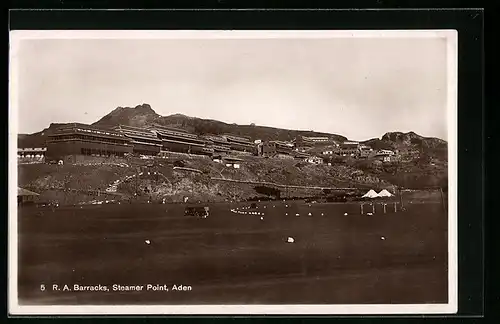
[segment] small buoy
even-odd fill
[[[265,218],[261,217],[260,216],[260,220],[263,220]]]
[[[288,237],[287,240],[288,243],[294,243],[294,239],[292,237]]]
[[[151,243],[150,240],[145,240],[145,243],[149,245]]]
[[[382,235],[381,240],[385,240],[385,237],[383,236]]]
[[[299,213],[296,213],[296,216],[300,216]]]
[[[343,214],[346,216],[349,214],[347,212]]]
[[[324,216],[324,213],[321,213],[321,216]]]
[[[312,216],[312,212],[311,214],[309,211],[308,216]]]
[[[285,205],[286,208],[288,208],[288,205]]]
[[[285,213],[286,216],[288,216],[288,213]]]
[[[273,205],[273,208],[275,208],[275,205]]]

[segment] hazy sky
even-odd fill
[[[260,125],[337,133],[354,140],[363,140],[380,136],[389,131],[414,131],[419,134],[447,139],[446,118],[446,38],[397,39],[365,38],[339,38],[335,39],[290,39],[120,40],[76,40],[66,39],[22,40],[18,52],[19,74],[19,133],[31,133],[40,131],[52,122],[74,122],[93,123],[120,105],[131,107],[147,102],[160,115],[180,113],[190,116],[215,119],[231,123]]]

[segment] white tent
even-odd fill
[[[361,197],[363,198],[375,198],[380,196],[372,189],[370,190],[366,193],[366,194]]]
[[[378,196],[381,197],[389,197],[393,196],[390,192],[385,189],[383,189],[379,194],[378,192]]]

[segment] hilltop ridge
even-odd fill
[[[91,125],[101,127],[113,127],[121,124],[140,127],[150,123],[155,123],[166,126],[171,126],[184,129],[197,135],[230,133],[237,135],[249,137],[253,139],[290,141],[300,135],[305,136],[328,136],[340,143],[348,138],[339,134],[278,128],[251,124],[245,125],[231,124],[216,120],[193,117],[178,113],[165,116],[160,116],[147,102],[133,107],[123,107],[119,106]],[[414,150],[425,151],[434,156],[446,159],[447,151],[447,142],[441,139],[421,136],[412,131],[406,133],[394,131],[386,133],[380,137],[360,142],[376,149],[386,149],[408,151]],[[47,129],[31,134],[19,134],[18,139],[18,147],[37,147],[44,146],[49,134],[66,123],[51,123]]]

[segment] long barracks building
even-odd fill
[[[135,127],[123,125],[120,125],[114,128],[114,130],[122,134],[129,139],[133,147],[133,153],[145,155],[156,155],[161,152],[162,144],[162,140],[157,137],[151,130]]]
[[[108,157],[114,156],[121,157],[128,153],[156,156],[163,151],[167,151],[192,154],[207,155],[219,154],[228,155],[231,151],[250,152],[256,153],[256,146],[249,138],[227,134],[223,135],[214,135],[198,136],[181,129],[152,124],[141,127],[136,127],[121,125],[108,129],[77,123],[73,123],[61,127],[51,134],[47,143],[46,161],[61,160],[71,163],[84,160],[85,156]],[[278,145],[284,149],[289,150],[283,145]]]
[[[226,139],[231,149],[237,151],[250,152],[254,152],[255,148],[255,145],[249,138],[240,136],[236,136],[228,134],[224,134],[226,135],[220,135]]]
[[[225,137],[223,137],[215,135],[208,135],[204,136],[204,138],[208,143],[208,144],[214,151],[214,153],[219,154],[226,154],[230,153],[231,149],[231,147],[229,143]]]
[[[127,153],[132,153],[133,149],[130,139],[117,131],[102,129],[88,125],[76,123],[72,123],[58,128],[54,133],[50,134],[47,143],[46,160],[65,160],[68,162],[76,162],[85,158],[83,156],[100,156],[104,157],[117,156],[123,156]]]
[[[294,145],[286,142],[280,141],[270,141],[275,144],[276,148],[276,152],[282,154],[289,154],[292,152]]]
[[[196,135],[183,130],[164,126],[155,124],[146,126],[146,128],[155,133],[157,137],[161,140],[163,149],[167,151],[194,154],[212,155],[214,151],[208,144],[209,144],[207,140],[201,139]]]
[[[332,139],[327,136],[303,136],[299,135],[292,141],[295,145],[295,147],[312,147],[319,144],[323,144],[327,143],[334,142]]]

